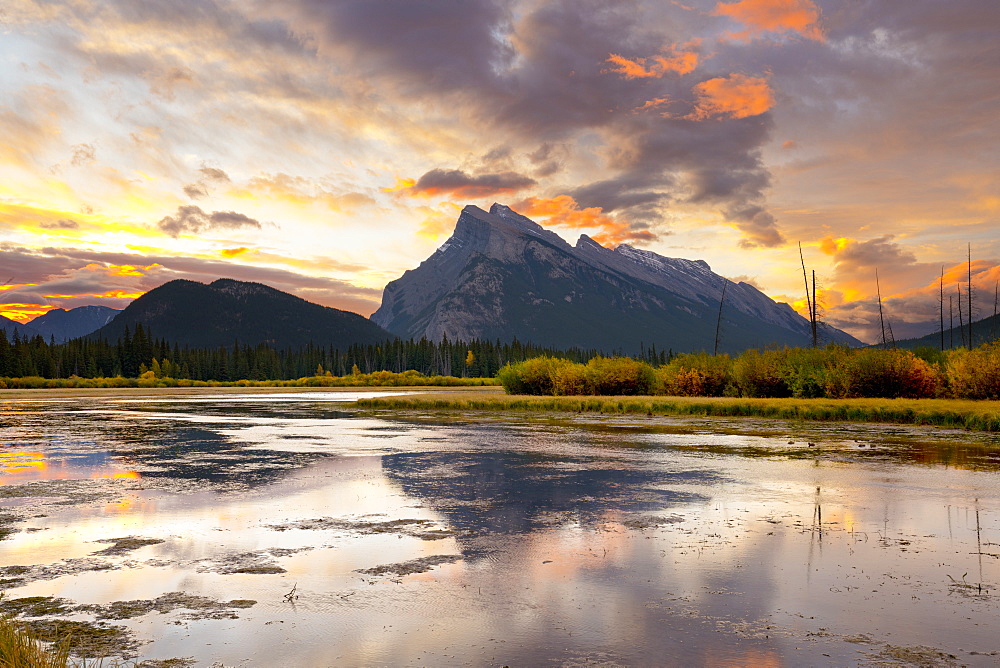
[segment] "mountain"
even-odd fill
[[[12,340],[16,331],[22,338],[25,337],[33,338],[40,333],[30,326],[0,315],[0,330],[4,331],[8,340]]]
[[[1000,316],[991,316],[972,323],[974,347],[997,339],[1000,334]],[[940,330],[939,330],[918,338],[904,339],[895,341],[896,347],[911,349],[922,347],[940,348],[942,339]],[[949,349],[963,346],[963,336],[967,336],[969,328],[967,324],[962,327],[957,326],[944,330],[944,349]]]
[[[57,344],[86,335],[109,323],[121,311],[104,306],[92,305],[79,307],[70,310],[56,309],[48,312],[30,321],[31,327],[41,334],[46,341],[54,338]]]
[[[319,305],[262,284],[220,278],[208,285],[188,280],[174,280],[157,287],[135,300],[112,321],[91,334],[88,338],[103,339],[113,342],[123,336],[126,328],[133,332],[139,323],[156,339],[162,338],[182,346],[201,347],[230,346],[235,342],[252,345],[266,343],[278,348],[293,348],[311,344],[344,348],[352,344],[373,344],[393,338],[388,332],[358,314]]]
[[[624,244],[610,251],[583,234],[575,246],[504,205],[494,204],[488,212],[471,205],[462,210],[453,235],[429,258],[385,287],[381,306],[370,318],[397,336],[435,339],[517,339],[560,348],[575,346],[633,353],[650,344],[676,351],[713,350],[721,293],[725,279],[712,271],[706,262],[669,258]],[[747,283],[727,283],[719,349],[728,352],[772,345],[806,346],[811,342],[809,322],[786,304],[777,303]],[[856,345],[861,343],[843,331],[821,324],[821,340]]]

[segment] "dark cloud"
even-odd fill
[[[231,183],[231,179],[224,170],[205,166],[198,170],[200,178],[194,183],[183,186],[183,191],[190,199],[200,199],[208,196],[211,186],[220,184]]]
[[[337,279],[304,275],[281,269],[234,264],[229,262],[199,258],[86,251],[69,248],[51,247],[29,251],[9,244],[0,244],[0,266],[15,276],[14,283],[38,283],[2,293],[4,303],[53,304],[67,309],[94,303],[122,309],[131,299],[110,296],[117,290],[127,294],[147,291],[169,280],[181,278],[208,283],[222,277],[263,283],[319,303],[368,315],[378,307],[381,290],[359,287]],[[136,268],[128,272],[119,271],[121,267]],[[76,295],[76,297],[54,297],[50,295]]]
[[[231,181],[229,175],[222,169],[205,166],[198,170],[204,182],[227,183]]]
[[[490,87],[497,71],[505,68],[514,54],[504,38],[510,18],[507,2],[488,0],[455,3],[451,0],[344,0],[337,2],[322,0],[299,0],[295,5],[298,11],[292,25],[297,32],[319,40],[322,50],[348,58],[352,69],[362,76],[392,76],[409,94],[422,95],[434,91],[473,91]]]
[[[707,80],[727,77],[733,70],[682,72],[652,80],[628,80],[607,67],[610,53],[656,54],[691,39],[681,26],[693,13],[678,7],[665,8],[647,3],[604,0],[559,0],[536,4],[489,2],[455,4],[436,0],[332,3],[300,0],[298,14],[290,18],[298,32],[315,36],[324,51],[348,58],[364,75],[385,84],[388,95],[444,106],[462,123],[493,129],[506,141],[501,151],[490,151],[486,160],[506,160],[516,151],[530,166],[534,179],[547,179],[583,156],[577,148],[559,154],[551,147],[571,145],[583,132],[598,131],[597,153],[606,163],[607,175],[599,181],[559,190],[570,193],[584,206],[616,212],[624,220],[648,224],[663,220],[666,207],[675,202],[711,202],[745,233],[749,244],[771,246],[783,241],[774,218],[767,210],[763,190],[770,177],[758,154],[769,137],[770,123],[766,114],[739,119],[734,111],[702,122],[665,120],[659,113],[634,113],[653,98],[671,98],[692,114],[699,102],[693,88]],[[445,176],[436,169],[424,178]],[[473,178],[454,170],[452,177]]]
[[[76,221],[71,219],[60,219],[56,221],[42,221],[38,223],[38,226],[44,229],[67,230],[76,230],[80,228],[80,224]]]
[[[230,211],[221,211],[207,213],[197,206],[179,206],[177,212],[174,216],[166,216],[157,223],[158,228],[170,236],[176,237],[183,233],[196,234],[210,230],[217,229],[262,228],[260,222],[241,213]]]
[[[533,179],[511,171],[489,174],[471,175],[461,170],[434,169],[421,176],[408,192],[431,195],[446,194],[461,198],[475,199],[492,196],[510,194],[534,186],[537,182]]]
[[[183,192],[191,199],[196,199],[203,198],[208,196],[208,191],[205,185],[201,183],[187,184],[182,188]]]

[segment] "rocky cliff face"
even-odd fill
[[[665,257],[624,244],[611,251],[583,235],[575,246],[503,205],[494,204],[488,212],[471,205],[462,210],[452,237],[422,264],[386,286],[381,306],[371,320],[402,337],[441,339],[516,339],[563,348],[575,346],[636,353],[643,344],[681,351],[713,348],[721,292],[725,279],[712,271],[706,262]],[[806,345],[809,341],[809,323],[786,304],[778,304],[748,283],[727,284],[719,349],[734,351],[764,345]],[[856,340],[839,330],[824,327],[825,340],[856,344]]]

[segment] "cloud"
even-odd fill
[[[698,84],[693,89],[697,99],[694,110],[686,117],[695,120],[703,120],[717,118],[739,119],[762,114],[770,110],[774,105],[774,98],[767,79],[760,77],[750,77],[737,73],[724,77],[717,77]]]
[[[303,274],[278,268],[236,264],[222,260],[196,257],[130,253],[97,252],[72,248],[49,247],[30,251],[0,242],[0,265],[11,273],[18,272],[17,285],[0,293],[0,310],[6,304],[21,303],[49,308],[70,308],[91,304],[123,308],[132,299],[169,280],[181,278],[207,283],[222,277],[263,283],[321,304],[369,315],[378,307],[381,290],[357,286],[338,279]]]
[[[96,160],[96,149],[93,145],[87,144],[79,144],[71,147],[72,155],[70,162],[73,166],[83,166],[93,164]]]
[[[661,78],[669,74],[682,75],[690,73],[697,68],[699,60],[699,54],[690,48],[697,45],[697,41],[680,46],[674,44],[664,50],[664,55],[657,55],[646,58],[629,59],[617,54],[610,54],[606,61],[616,66],[608,70],[621,75],[624,79],[654,78]]]
[[[76,221],[71,219],[60,219],[55,221],[42,221],[38,223],[38,226],[43,229],[56,230],[77,230],[80,228],[80,224]]]
[[[298,207],[311,207],[318,204],[340,213],[352,213],[361,208],[372,205],[376,202],[370,195],[360,192],[339,192],[330,190],[326,184],[320,180],[280,173],[257,176],[248,181],[245,188],[234,189],[232,194],[253,200],[275,200]]]
[[[260,222],[243,214],[232,211],[218,211],[208,214],[199,207],[190,205],[178,207],[176,215],[163,217],[156,225],[160,230],[173,237],[178,237],[181,233],[197,234],[210,230],[217,229],[262,228]]]
[[[221,169],[204,166],[197,171],[200,175],[199,179],[194,183],[186,185],[182,188],[183,192],[191,199],[196,199],[208,197],[212,186],[231,183],[231,179],[227,173]]]
[[[729,34],[730,38],[740,40],[752,39],[770,34],[775,35],[796,34],[812,40],[822,41],[824,36],[819,24],[820,10],[811,0],[739,0],[731,3],[720,2],[712,13],[717,16],[722,16],[730,18],[745,25],[747,30]]]
[[[187,67],[171,66],[161,70],[145,73],[150,83],[150,92],[168,101],[175,101],[176,92],[179,87],[196,87],[195,73]]]
[[[511,171],[473,175],[457,169],[435,169],[427,172],[409,186],[405,187],[402,191],[408,194],[431,197],[449,196],[461,199],[478,199],[488,197],[508,195],[538,184],[534,179]]]
[[[604,214],[599,207],[580,208],[576,201],[568,195],[560,195],[552,198],[528,197],[513,204],[511,208],[530,218],[542,218],[547,225],[579,230],[599,230],[591,236],[597,243],[615,245],[634,241],[646,242],[656,240],[656,235],[648,229],[638,229]]]

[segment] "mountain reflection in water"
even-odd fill
[[[343,665],[889,665],[901,657],[918,665],[948,664],[993,665],[997,647],[1000,511],[996,442],[989,436],[913,428],[615,417],[490,416],[489,421],[402,420],[350,415],[305,393],[294,402],[220,398],[11,402],[0,408],[4,450],[0,455],[0,559],[7,599],[58,595],[82,606],[150,599],[178,591],[215,600],[254,599],[233,618],[200,618],[183,609],[112,621],[143,639],[139,659],[193,658],[200,665],[328,666]],[[105,550],[122,542],[133,547],[118,556]],[[284,598],[294,586],[299,599]]]

